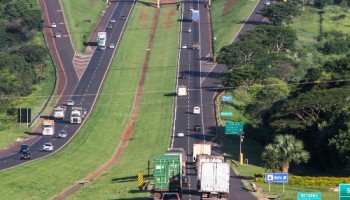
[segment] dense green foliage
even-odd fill
[[[350,167],[350,153],[349,149],[350,139],[350,109],[348,105],[350,88],[349,84],[350,72],[350,36],[344,31],[337,31],[324,28],[319,35],[313,36],[318,39],[315,43],[309,42],[302,44],[298,43],[298,38],[295,30],[287,23],[293,24],[292,19],[284,19],[277,23],[270,20],[272,25],[264,25],[258,26],[240,36],[240,41],[222,48],[220,52],[219,61],[227,65],[228,69],[223,80],[223,84],[230,89],[233,94],[238,97],[240,102],[239,106],[234,106],[251,122],[246,124],[245,131],[248,137],[255,138],[264,144],[270,143],[276,135],[285,134],[290,134],[303,142],[306,150],[311,153],[309,165],[340,174],[348,174]],[[347,18],[346,11],[330,18],[331,21],[338,22]],[[292,0],[288,5],[298,10],[302,2]],[[275,7],[284,6],[279,3],[274,3]],[[333,1],[331,3],[342,3]]]
[[[45,79],[43,73],[46,69],[45,59],[47,58],[47,50],[43,47],[35,44],[31,44],[31,42],[38,31],[41,31],[43,27],[43,22],[39,6],[35,0],[2,0],[0,3],[0,84],[0,111],[7,114],[6,120],[1,117],[1,121],[14,121],[15,114],[16,100],[20,97],[25,97],[31,94],[35,89],[35,85],[38,84]],[[5,128],[0,125],[0,129]]]

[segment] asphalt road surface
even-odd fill
[[[108,17],[117,19],[111,30],[106,28],[107,36],[107,44],[115,44],[116,48],[112,49],[106,48],[106,50],[96,50],[93,55],[83,75],[77,85],[78,78],[76,72],[72,70],[72,55],[75,53],[69,52],[72,48],[68,45],[71,45],[70,40],[65,35],[68,31],[64,28],[61,29],[60,25],[63,21],[63,16],[55,9],[55,5],[46,5],[50,11],[50,15],[49,13],[51,24],[54,18],[58,26],[54,29],[61,30],[62,38],[56,38],[56,47],[60,55],[66,71],[66,76],[72,76],[71,78],[67,78],[68,82],[65,91],[68,97],[72,94],[70,98],[74,100],[75,104],[87,109],[89,113],[93,107],[94,103],[102,85],[112,59],[118,45],[131,11],[135,3],[134,1],[124,1],[122,2],[113,2],[111,6],[115,6],[114,12]],[[48,156],[64,147],[74,136],[77,133],[81,126],[80,124],[69,124],[69,115],[71,108],[67,106],[66,117],[62,120],[56,120],[55,124],[56,128],[54,136],[39,136],[37,141],[32,144],[29,151],[32,153],[32,160],[42,158]],[[30,160],[20,160],[21,153],[17,152],[11,154],[0,158],[0,171],[23,164]],[[54,146],[54,152],[46,152],[42,151],[42,145],[50,141]],[[68,134],[67,138],[57,138],[57,133],[62,130],[65,130]],[[119,19],[120,15],[128,17],[124,20]],[[42,133],[31,133],[40,135]],[[53,3],[59,1],[52,1]]]

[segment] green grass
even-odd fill
[[[175,11],[176,7],[173,7],[162,7],[158,27],[166,27],[170,22],[173,23],[169,28],[158,28],[154,38],[152,52],[146,79],[142,96],[142,100],[137,123],[130,141],[122,157],[114,167],[93,183],[81,189],[69,199],[126,199],[145,198],[149,196],[148,192],[139,193],[136,182],[136,176],[138,172],[142,172],[147,176],[147,164],[149,160],[152,167],[154,155],[163,154],[168,146],[171,132],[173,105],[173,97],[163,95],[174,91],[177,51],[177,42],[179,27],[176,23],[178,13]],[[151,17],[155,9],[146,7],[138,3],[133,13],[133,17],[137,18],[142,11],[148,13]],[[172,17],[165,17],[170,13]],[[129,35],[127,30],[125,35]],[[140,52],[145,52],[143,48]],[[166,45],[167,50],[163,49]],[[150,173],[152,174],[152,168]]]
[[[231,43],[234,37],[246,20],[257,2],[257,0],[226,0],[232,7],[225,5],[225,0],[218,0],[212,1],[211,8],[211,15],[213,27],[213,36],[217,38],[214,42],[215,55],[219,52],[222,47]],[[227,10],[224,11],[225,7]]]
[[[106,1],[98,0],[73,0],[75,1],[69,0],[60,0],[63,9],[67,26],[69,30],[71,39],[76,52],[82,52],[86,49],[83,44],[89,37],[92,31],[99,19],[102,15],[102,11],[105,10]],[[90,22],[84,22],[84,20],[90,20]],[[85,35],[86,39],[83,39]],[[60,23],[59,21],[55,23]]]
[[[350,28],[350,19],[349,21],[350,15],[350,11],[348,8],[344,8],[337,6],[328,6],[324,8],[323,21],[323,26],[324,32],[337,31],[345,34],[349,34]],[[344,19],[337,20],[336,18],[341,15],[345,15]]]
[[[55,82],[54,70],[55,70],[50,58],[48,54],[45,63],[47,69],[44,75],[47,78],[43,82],[35,86],[35,89],[33,93],[26,97],[21,99],[16,99],[13,103],[16,107],[27,108],[31,108],[32,120],[39,114],[47,101],[53,90],[55,86],[54,84]],[[8,129],[0,131],[0,149],[5,147],[9,145],[14,142],[16,138],[20,137],[24,137],[28,136],[23,133],[27,132],[32,131],[33,127],[29,128],[26,127],[27,124],[23,124],[21,125],[14,125]],[[45,44],[44,39],[42,33],[37,33],[32,41],[29,42],[29,44],[33,44],[40,45],[44,46]],[[33,125],[34,127],[38,124],[34,123]]]

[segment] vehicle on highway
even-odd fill
[[[115,47],[115,45],[114,44],[110,44],[109,48],[112,49],[116,48]]]
[[[181,138],[185,136],[184,132],[182,131],[181,131],[177,133],[177,137]]]
[[[107,27],[108,29],[112,29],[113,27],[110,23]]]
[[[74,106],[74,101],[70,99],[70,100],[67,101],[66,105],[69,106]]]
[[[43,119],[42,126],[42,135],[54,135],[55,131],[55,124],[54,120],[45,119],[44,121]]]
[[[200,125],[196,124],[195,126],[194,124],[194,131],[200,131],[201,129]]]
[[[187,49],[187,44],[182,44],[181,48],[183,49]]]
[[[55,36],[57,38],[61,38],[61,34],[60,33],[56,33]]]
[[[28,144],[22,144],[20,147],[20,151],[18,152],[21,152],[28,151],[30,147]]]
[[[116,21],[114,18],[110,20],[111,23],[115,23]]]
[[[51,26],[51,28],[56,28],[57,27],[56,23],[52,23]]]
[[[186,79],[187,78],[186,74],[182,73],[180,76],[181,79]]]
[[[54,145],[53,147],[52,143],[45,143],[43,146],[43,151],[53,151]]]
[[[191,33],[191,29],[187,29],[189,30],[186,32]]]
[[[267,2],[264,4],[269,5],[271,4],[270,1],[265,1]]]
[[[31,159],[31,152],[27,151],[23,151],[20,158],[23,159]]]
[[[180,96],[178,97],[183,96],[187,96],[187,87],[184,85],[179,85],[177,89],[177,96]]]
[[[126,15],[125,17],[124,15],[120,17],[121,20],[125,20],[126,19]]]
[[[170,193],[171,192],[167,193],[163,193],[163,194],[161,199],[164,200],[181,200],[179,194],[174,192],[175,193]]]
[[[66,138],[67,136],[67,132],[63,130],[59,132],[57,136],[59,138]]]
[[[196,106],[195,108],[194,106],[193,113],[194,114],[200,114],[200,107]]]

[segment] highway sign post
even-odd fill
[[[320,192],[298,192],[297,196],[297,200],[321,200],[322,198],[322,196]]]
[[[222,96],[222,102],[231,102],[232,100],[232,96]]]
[[[270,191],[270,184],[271,182],[276,183],[282,183],[283,185],[283,194],[284,192],[284,183],[287,183],[288,181],[288,173],[265,173],[265,182],[268,183],[269,183],[269,193]]]
[[[243,133],[243,122],[226,122],[225,125],[225,134],[232,134],[239,135]]]
[[[138,174],[137,183],[140,190],[141,191],[142,190],[143,182],[143,173],[139,172]]]
[[[231,112],[220,112],[220,116],[225,117],[232,117],[233,115],[233,113]]]
[[[350,200],[350,184],[339,184],[339,200]]]

